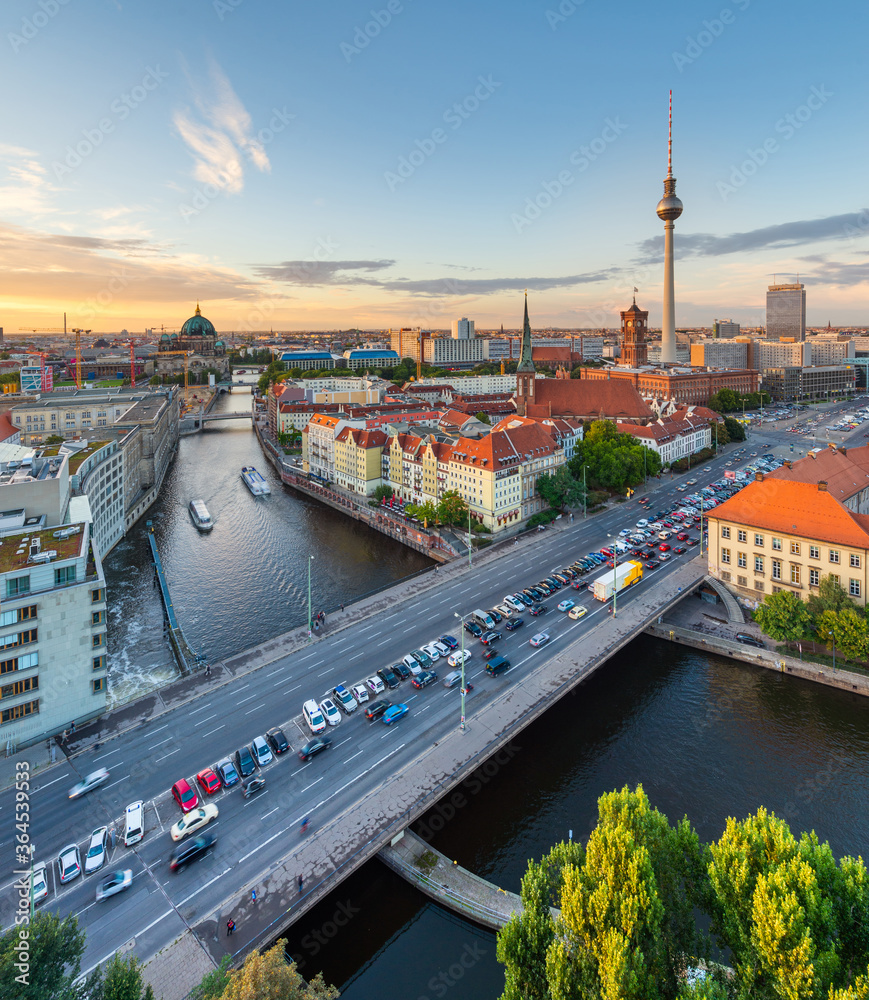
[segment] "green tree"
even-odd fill
[[[833,632],[836,645],[845,657],[855,660],[865,660],[869,654],[869,624],[864,614],[860,614],[854,608],[848,607],[835,614],[835,620],[833,624]]]
[[[393,496],[393,489],[388,485],[382,484],[376,488],[373,493],[373,499],[379,502],[384,498],[389,499]]]
[[[432,524],[435,520],[437,516],[437,508],[432,501],[427,501],[423,504],[419,505],[410,504],[405,506],[405,512],[411,516],[421,520],[425,520],[428,524]]]
[[[27,928],[13,928],[0,937],[0,997],[18,1000],[83,1000],[100,982],[99,974],[93,975],[83,984],[74,984],[80,972],[85,945],[85,932],[79,928],[76,916],[60,917],[50,911],[38,911],[29,927],[29,946],[27,950],[29,966],[29,983],[22,983],[17,979],[22,973],[16,968],[19,952],[15,950],[19,943],[19,937]]]
[[[303,373],[303,369],[297,366],[296,366],[288,370],[288,376],[293,379],[297,379],[302,377]]]
[[[487,425],[491,425],[491,421],[487,414],[482,411],[475,414],[476,419],[482,423]]]
[[[115,954],[104,967],[98,970],[97,977],[88,993],[88,1000],[153,1000],[153,992],[149,984],[143,982],[142,967],[136,956]]]
[[[536,488],[538,493],[553,509],[562,510],[567,507],[574,507],[582,505],[585,494],[582,483],[573,476],[567,466],[561,466],[552,475],[546,474],[539,476],[536,482]]]
[[[219,1000],[333,1000],[339,996],[338,990],[324,982],[320,973],[308,984],[298,973],[295,962],[287,962],[285,953],[286,941],[281,939],[268,951],[261,953],[255,950],[250,953],[241,969],[229,973],[229,981]]]
[[[744,425],[738,420],[732,417],[725,416],[724,423],[726,429],[730,440],[734,442],[739,442],[744,441],[746,437],[746,433]]]
[[[437,518],[443,525],[467,525],[468,517],[468,507],[463,497],[457,491],[449,490],[444,492],[437,508]]]
[[[729,388],[722,388],[710,398],[708,404],[709,408],[722,413],[728,413],[742,408],[742,398],[740,394]]]
[[[810,594],[807,604],[809,612],[812,618],[814,629],[818,634],[818,621],[821,614],[825,611],[832,611],[836,612],[855,606],[841,585],[830,573],[821,577],[817,594]]]
[[[219,1000],[229,981],[229,970],[231,966],[231,955],[225,954],[217,968],[212,970],[204,976],[200,983],[191,992],[189,1000]]]
[[[777,641],[799,641],[811,632],[812,620],[807,606],[799,596],[791,592],[782,590],[776,593],[766,595],[763,602],[755,611],[753,617],[764,633]]]

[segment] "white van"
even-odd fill
[[[472,612],[471,618],[477,622],[482,629],[489,630],[494,629],[495,625],[494,619],[492,617],[488,612],[477,609]]]
[[[141,841],[144,835],[144,817],[143,802],[140,800],[127,805],[125,812],[125,819],[124,842],[125,846],[129,847]]]

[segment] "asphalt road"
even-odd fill
[[[367,721],[361,708],[329,731],[333,746],[304,765],[295,752],[311,737],[300,715],[305,698],[321,699],[337,684],[353,685],[445,632],[461,640],[460,624],[453,615],[500,604],[505,595],[528,586],[605,543],[606,539],[644,516],[638,497],[651,496],[651,513],[685,496],[677,487],[696,477],[699,487],[720,477],[736,446],[731,444],[712,462],[690,475],[651,481],[649,490],[612,510],[527,539],[494,562],[452,581],[445,577],[440,589],[396,607],[391,614],[323,637],[311,647],[204,695],[198,702],[172,712],[36,777],[31,792],[31,836],[38,860],[49,862],[49,896],[44,905],[63,915],[75,912],[87,932],[86,970],[135,940],[135,952],[144,960],[177,938],[198,915],[213,911],[293,852],[304,816],[325,824],[383,781],[394,759],[405,761],[460,724],[460,691],[436,684],[417,692],[407,681],[384,697],[409,705],[410,713],[391,727]],[[173,845],[168,830],[182,816],[168,789],[181,776],[193,784],[195,774],[277,724],[284,730],[292,749],[262,769],[267,789],[245,802],[238,786],[211,796],[220,816],[206,828],[218,837],[214,851],[176,875],[167,865]],[[496,644],[513,665],[506,675],[493,679],[484,673],[483,647],[468,635],[465,646],[473,652],[465,670],[475,689],[466,698],[467,717],[473,719],[475,701],[545,661],[594,626],[609,609],[584,592],[564,589],[546,599],[547,613],[537,618],[522,614],[525,626]],[[60,848],[75,840],[84,859],[91,830],[106,823],[116,830],[116,843],[102,872],[60,885],[56,861]],[[10,927],[16,907],[14,841],[14,788],[0,794],[0,894],[0,925]],[[124,806],[137,798],[145,801],[146,836],[133,850],[122,845]],[[96,883],[107,872],[130,868],[134,875],[132,889],[100,904],[95,902]],[[101,766],[110,769],[109,782],[80,800],[68,800],[68,789],[83,775]],[[787,456],[794,434],[756,432],[737,468],[749,462],[753,444],[776,440],[775,452]],[[622,605],[678,565],[675,556],[618,599]],[[567,596],[589,607],[588,615],[574,622],[554,607]],[[551,643],[537,650],[528,639],[541,629],[550,633]],[[449,669],[442,659],[434,665],[441,679]]]

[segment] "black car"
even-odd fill
[[[302,761],[306,761],[317,754],[328,748],[332,745],[332,740],[324,736],[317,736],[300,748],[298,752],[298,756]]]
[[[541,581],[531,589],[543,594],[544,596],[548,596],[554,591],[554,587],[545,581]]]
[[[766,649],[764,643],[751,636],[744,633],[738,633],[736,636],[736,640],[741,643],[763,649]]]
[[[245,746],[236,751],[235,758],[237,768],[242,778],[248,777],[254,773],[256,769],[256,765],[253,757],[248,747]]]
[[[502,633],[498,631],[493,630],[487,632],[482,636],[480,638],[480,642],[484,645],[488,645],[502,637]]]
[[[401,663],[393,664],[390,669],[399,676],[403,680],[407,680],[412,676],[409,668],[403,662]]]
[[[189,863],[207,854],[216,842],[216,835],[209,833],[204,833],[192,839],[182,843],[173,850],[170,859],[170,869],[174,872],[178,871]]]
[[[491,616],[495,623],[496,624],[500,623],[503,619],[503,615],[495,610],[491,609],[486,612]]]
[[[476,622],[470,621],[465,621],[463,626],[466,631],[477,638],[483,634],[483,630]]]
[[[413,688],[421,689],[436,681],[437,679],[437,672],[425,670],[420,672],[412,681]]]
[[[230,787],[239,781],[239,776],[233,763],[228,757],[219,761],[216,766],[217,771],[224,787]]]
[[[509,631],[513,631],[521,627],[524,623],[523,619],[518,617],[514,617],[505,622],[505,629]]]
[[[442,643],[446,646],[451,650],[458,648],[459,643],[455,638],[449,635],[445,635],[440,637],[438,641]]]
[[[686,545],[689,546],[696,546],[698,543],[698,539],[694,538],[690,538],[686,540]]]
[[[672,551],[676,555],[680,555],[685,553],[686,549],[684,546],[675,546]]]
[[[366,706],[365,713],[366,717],[370,720],[374,720],[380,718],[391,705],[392,703],[388,701],[375,701]]]
[[[274,728],[267,731],[266,738],[275,754],[279,755],[285,752],[289,749],[289,744],[284,734],[280,728]]]
[[[646,562],[646,570],[653,570],[657,568],[659,564],[656,560],[651,559]]]
[[[398,687],[401,679],[388,667],[381,668],[376,671],[377,675],[390,690]]]
[[[540,591],[535,588],[529,588],[523,591],[523,592],[530,601],[529,607],[536,603],[541,601],[545,595]]]
[[[553,575],[553,576],[545,578],[545,582],[550,585],[553,590],[558,590],[563,586],[563,582],[559,579],[557,575]]]
[[[244,798],[248,799],[265,788],[266,784],[265,778],[258,776],[254,776],[242,782],[242,793]]]
[[[525,606],[530,607],[533,602],[532,598],[524,591],[515,594],[515,599]]]
[[[546,613],[547,609],[545,605],[540,605],[533,608],[529,609],[529,614],[533,616],[538,616]]]
[[[483,654],[483,658],[486,660],[490,660],[497,657],[501,655],[496,648],[492,648],[486,650]]]

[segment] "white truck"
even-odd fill
[[[615,593],[621,592],[627,587],[641,580],[643,575],[643,568],[642,563],[635,561],[628,561],[618,565],[615,569],[608,569],[595,580],[593,586],[593,595],[595,599],[605,602],[611,599]]]

